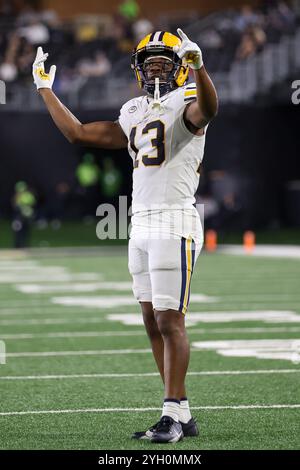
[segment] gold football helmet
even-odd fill
[[[158,57],[163,58],[170,62],[173,66],[167,68],[168,72],[160,82],[160,92],[161,96],[176,88],[184,85],[188,79],[189,69],[188,65],[184,58],[182,59],[174,52],[173,47],[181,45],[181,40],[176,36],[168,32],[158,31],[144,37],[132,53],[131,66],[134,72],[140,88],[143,88],[148,94],[153,95],[155,86],[154,83],[154,79],[149,78],[145,66],[145,61],[151,57]]]

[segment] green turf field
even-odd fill
[[[187,386],[190,403],[201,427],[201,436],[184,440],[174,445],[158,445],[130,440],[131,432],[147,428],[159,419],[163,396],[163,389],[152,358],[149,344],[140,320],[139,309],[131,295],[126,250],[108,248],[101,251],[46,252],[43,256],[29,255],[22,257],[2,252],[0,256],[0,339],[5,342],[7,355],[6,364],[0,364],[0,449],[7,449],[175,449],[300,449],[300,260],[263,258],[215,254],[201,254],[194,275],[188,329],[192,350]]]
[[[28,242],[30,247],[42,248],[53,247],[68,247],[71,241],[72,246],[85,247],[92,247],[96,245],[100,246],[115,245],[116,241],[108,239],[102,240],[97,239],[95,227],[100,219],[98,218],[88,218],[81,221],[65,221],[57,224],[57,221],[41,224],[37,222],[33,223],[31,227],[31,234]],[[277,229],[259,230],[255,231],[256,241],[259,244],[274,244],[297,245],[299,242],[299,229],[295,228],[283,228],[281,227]],[[1,235],[0,244],[0,249],[11,249],[14,245],[14,240],[11,225],[11,221],[0,218],[0,231]],[[231,232],[225,231],[218,232],[218,244],[238,244],[242,243],[243,237],[243,231],[235,231]],[[127,239],[119,239],[116,243],[127,245]]]

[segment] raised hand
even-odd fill
[[[188,64],[192,69],[196,70],[200,69],[203,65],[202,53],[198,45],[190,40],[186,34],[178,27],[177,32],[182,42],[180,46],[174,46],[173,49],[176,54],[181,58],[185,58],[185,59]]]
[[[48,57],[48,53],[44,53],[42,47],[38,47],[37,52],[32,68],[32,73],[35,85],[36,85],[37,89],[43,88],[47,88],[51,89],[54,81],[56,70],[56,66],[52,65],[48,73],[46,73],[44,67],[44,63]]]

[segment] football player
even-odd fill
[[[138,439],[149,439],[153,442],[178,442],[185,436],[195,436],[199,433],[196,421],[191,415],[185,387],[185,378],[189,362],[189,345],[185,328],[185,316],[189,302],[192,272],[203,243],[203,233],[194,197],[199,181],[199,167],[203,157],[206,131],[209,122],[217,113],[218,103],[215,88],[203,64],[202,54],[198,45],[190,40],[181,29],[177,29],[178,36],[161,31],[147,35],[138,45],[132,55],[132,67],[140,88],[146,93],[122,105],[118,122],[105,121],[83,124],[61,103],[51,89],[55,75],[55,65],[51,66],[49,73],[45,72],[44,63],[48,56],[39,46],[33,68],[34,81],[56,125],[70,142],[110,149],[118,149],[127,147],[133,162],[132,227],[129,244],[129,270],[133,279],[133,292],[141,307],[145,327],[150,340],[154,357],[164,385],[164,402],[160,420],[146,431],[134,433],[132,437]],[[188,83],[189,68],[193,69],[194,82]]]

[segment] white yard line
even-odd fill
[[[18,320],[0,320],[0,326],[23,325],[52,325],[71,324],[73,325],[77,323],[80,324],[94,324],[107,323],[107,320],[96,317],[94,318],[64,318],[59,317],[59,318],[34,319]]]
[[[253,301],[259,300],[259,302],[263,301],[264,302],[270,302],[274,301],[276,302],[279,300],[285,301],[291,298],[294,300],[299,300],[300,296],[299,293],[294,292],[286,293],[287,294],[279,293],[249,293],[249,291],[246,293],[239,293],[229,292],[223,293],[221,297],[223,301],[227,301],[232,299],[233,302],[239,301],[240,299],[242,300],[246,297],[253,299]]]
[[[43,298],[41,299],[31,299],[26,297],[25,299],[19,300],[8,300],[10,299],[0,301],[0,308],[7,309],[11,309],[20,310],[29,309],[33,307],[37,308],[50,307],[54,309],[56,307]]]
[[[1,269],[5,270],[11,268],[34,268],[42,266],[36,261],[30,260],[26,261],[18,260],[15,261],[11,260],[0,260],[0,271]]]
[[[63,306],[72,307],[77,306],[87,308],[98,308],[100,309],[113,308],[130,306],[138,304],[136,300],[132,295],[124,296],[126,295],[114,296],[96,296],[93,295],[89,296],[66,296],[52,297],[50,301],[54,304]],[[219,298],[202,294],[191,294],[191,303],[212,303],[219,302]]]
[[[224,245],[219,247],[218,251],[225,254],[236,255],[256,256],[260,257],[283,258],[300,259],[300,247],[296,245],[256,245],[253,251],[249,255],[241,245]]]
[[[240,327],[238,328],[226,328],[206,329],[201,331],[203,331],[207,334],[211,332],[212,333],[218,333],[222,334],[227,333],[278,333],[283,332],[281,333],[290,332],[298,332],[300,331],[300,327],[267,327],[263,328],[259,327],[255,328],[256,327],[250,328],[244,328]],[[190,334],[191,333],[195,332],[198,330],[188,330]]]
[[[61,267],[56,271],[38,270],[34,270],[30,273],[31,272],[20,272],[1,274],[0,272],[0,284],[35,283],[64,282],[94,281],[102,281],[102,275],[97,273],[76,273],[70,272],[65,268]]]
[[[284,308],[288,306],[289,310],[275,310],[272,307],[268,309],[264,308],[266,303],[253,300],[244,302],[223,301],[216,312],[215,308],[210,310],[209,306],[205,306],[206,311],[189,311],[186,316],[187,320],[191,317],[192,318],[196,315],[200,315],[200,320],[205,320],[205,316],[209,315],[206,322],[218,323],[238,321],[248,321],[247,315],[250,321],[263,321],[272,323],[275,318],[277,323],[298,323],[300,320],[300,314],[296,312],[299,308],[299,303],[291,302],[285,302]],[[15,316],[23,316],[36,315],[41,316],[54,313],[61,314],[80,314],[84,313],[87,317],[96,313],[102,314],[107,314],[106,307],[92,307],[86,308],[79,305],[75,305],[71,307],[62,305],[49,303],[45,300],[26,300],[17,302],[0,302],[0,318]],[[118,315],[141,315],[140,311],[128,313],[129,312],[118,313]],[[138,307],[137,303],[131,303],[130,310],[134,306]],[[123,303],[114,307],[126,307]],[[197,307],[191,303],[191,308]],[[115,315],[112,311],[108,315]],[[238,308],[233,307],[238,303]],[[280,307],[277,300],[276,305]],[[241,320],[237,317],[241,315]]]
[[[84,379],[91,378],[89,379],[108,378],[135,378],[156,377],[160,377],[159,373],[154,372],[152,373],[127,373],[119,374],[115,373],[97,374],[70,374],[48,375],[19,376],[0,376],[0,380],[20,380],[24,381],[29,380],[37,380],[70,379]],[[213,371],[187,372],[187,376],[220,376],[227,375],[231,376],[246,375],[253,375],[283,374],[300,373],[300,368],[298,369],[285,369],[255,370],[235,370]]]
[[[19,352],[11,353],[6,353],[6,357],[12,357],[16,358],[21,357],[39,357],[37,358],[46,357],[73,356],[102,355],[107,355],[144,354],[151,353],[153,349],[110,349],[108,350],[84,350],[62,351]],[[277,352],[297,353],[299,340],[289,339],[287,340],[242,340],[255,343],[254,342],[260,341],[261,343],[265,342],[269,342],[270,348],[273,343],[273,349]],[[214,343],[225,343],[225,341],[205,341],[199,342],[192,343],[191,352],[200,352],[212,350],[214,349]],[[227,343],[237,343],[237,340],[227,340]]]
[[[161,408],[92,408],[88,409],[70,409],[48,410],[38,410],[18,411],[0,412],[0,416],[11,416],[49,414],[63,414],[86,413],[91,413],[130,412],[128,413],[136,412],[140,412],[161,411]],[[275,404],[273,405],[244,405],[210,406],[197,406],[191,407],[191,410],[209,410],[213,411],[224,410],[241,410],[264,409],[296,409],[300,408],[300,404],[295,404],[291,405],[287,404]]]
[[[146,330],[141,330],[139,331],[98,331],[62,332],[40,333],[30,333],[8,334],[0,334],[0,339],[5,340],[40,339],[45,338],[54,339],[63,338],[106,337],[110,337],[117,336],[115,337],[146,336]],[[206,335],[213,334],[236,333],[285,333],[300,332],[300,327],[275,328],[269,327],[271,328],[221,328],[193,329],[188,329],[188,334],[197,334]],[[75,319],[83,323],[87,322],[85,318],[81,319]],[[0,321],[0,326],[6,323]],[[98,319],[91,319],[98,323]],[[24,325],[28,324],[29,320],[28,319]],[[21,321],[16,324],[23,324]],[[73,319],[71,323],[75,323]],[[104,320],[100,320],[101,323]]]
[[[57,351],[35,352],[28,352],[10,353],[6,353],[6,357],[15,357],[13,358],[22,357],[48,357],[71,356],[75,356],[98,355],[106,355],[129,354],[143,354],[152,352],[152,349],[118,349],[116,350],[95,350],[73,351]],[[198,351],[197,349],[194,351]]]
[[[87,316],[97,313],[102,314],[104,312],[96,308],[92,310],[95,311],[86,310],[81,307],[75,307],[71,309],[57,305],[43,304],[39,306],[32,305],[34,306],[26,306],[21,309],[17,308],[11,308],[0,309],[0,318],[6,317],[17,316],[22,316],[27,317],[30,315],[34,315],[43,316],[49,314],[56,314],[61,315],[62,313],[68,315],[75,315],[84,313]]]
[[[201,350],[212,350],[223,356],[230,357],[254,357],[258,359],[288,360],[296,364],[300,364],[300,339],[292,339],[248,339],[213,341],[204,341],[192,342],[191,347],[198,348]]]
[[[132,282],[126,282],[120,281],[118,282],[108,282],[86,283],[77,283],[43,284],[23,284],[15,285],[14,288],[18,291],[22,293],[29,294],[48,294],[66,292],[94,292],[100,290],[127,291],[132,291]]]
[[[235,311],[215,311],[193,312],[189,312],[186,316],[186,326],[195,326],[199,323],[227,323],[247,321],[260,321],[266,323],[300,323],[300,315],[294,311],[284,310],[257,310],[249,311],[245,310]],[[143,325],[143,320],[141,314],[137,313],[124,313],[120,314],[110,313],[106,316],[107,320],[120,322],[126,325]]]
[[[122,331],[116,331],[94,332],[96,331],[88,332],[60,332],[40,334],[31,334],[27,333],[21,334],[3,334],[5,335],[0,334],[0,339],[3,340],[39,339],[44,338],[54,339],[63,338],[99,337],[110,337],[114,336],[118,337],[135,336],[145,336],[147,331],[132,331],[128,332]]]

